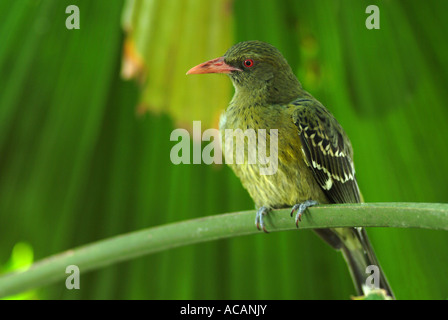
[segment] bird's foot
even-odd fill
[[[263,216],[270,212],[271,210],[271,209],[264,206],[260,207],[262,208],[259,208],[256,214],[255,221],[256,226],[258,230],[262,230],[266,233],[270,233],[266,230],[265,224],[264,226]]]
[[[307,208],[318,204],[318,202],[313,200],[306,200],[305,202],[294,205],[291,211],[291,218],[293,214],[293,213],[297,211],[296,217],[295,218],[296,226],[298,229],[298,224],[301,219],[303,213]]]

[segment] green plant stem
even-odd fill
[[[3,275],[0,279],[0,298],[38,287],[61,281],[61,286],[65,285],[65,279],[69,276],[65,273],[67,265],[77,265],[81,273],[93,270],[119,262],[129,260],[133,258],[173,248],[213,240],[257,233],[261,236],[269,236],[257,230],[254,225],[255,211],[245,211],[200,218],[168,224],[117,236],[90,244],[52,256],[35,263],[27,270]],[[309,229],[339,227],[377,227],[420,228],[448,230],[448,204],[408,203],[371,203],[365,204],[323,205],[309,208],[303,217],[298,229]],[[269,232],[285,230],[296,230],[294,219],[290,217],[290,209],[274,210],[266,216],[265,221]]]

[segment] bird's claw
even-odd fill
[[[296,227],[298,228],[299,223],[301,220],[302,215],[307,208],[318,204],[318,202],[313,200],[306,200],[305,202],[294,205],[291,211],[291,218],[293,214],[293,213],[297,211],[297,213],[295,219]]]
[[[269,233],[264,225],[263,216],[267,214],[270,210],[269,208],[262,206],[264,207],[259,208],[256,214],[255,221],[255,222],[257,229],[261,231],[262,229],[265,233]]]

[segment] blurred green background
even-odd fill
[[[448,202],[448,124],[448,51],[446,15],[448,2],[435,0],[428,1],[292,0],[138,0],[132,1],[30,0],[0,1],[0,274],[61,251],[126,232],[181,220],[255,208],[251,199],[230,170],[226,166],[174,165],[170,162],[170,132],[177,127],[190,127],[193,120],[202,120],[202,130],[216,126],[219,114],[231,98],[233,88],[226,76],[184,76],[187,70],[198,63],[222,55],[228,47],[239,41],[256,39],[270,42],[282,51],[306,89],[327,106],[345,128],[352,141],[359,184],[367,202]],[[347,299],[355,292],[342,255],[332,250],[309,230],[249,236],[180,248],[118,264],[81,276],[81,290],[67,290],[62,282],[16,296],[16,298],[51,299]],[[447,254],[448,233],[428,230],[369,229],[368,233],[398,299],[448,299]],[[365,28],[366,6],[377,4],[380,10],[380,31]],[[76,4],[80,11],[80,30],[67,30],[65,7]]]

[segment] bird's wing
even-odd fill
[[[316,179],[326,194],[330,201],[337,203],[356,203],[361,202],[361,197],[355,175],[355,171],[353,161],[353,152],[351,144],[344,130],[331,113],[317,101],[311,98],[302,98],[295,101],[289,106],[293,108],[292,115],[294,123],[297,127],[302,146],[302,150],[306,164],[313,172]]]

